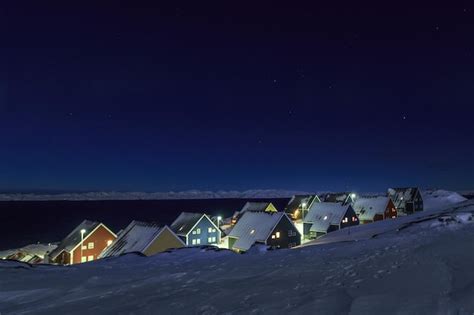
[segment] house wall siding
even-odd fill
[[[173,248],[180,248],[184,247],[184,244],[178,240],[174,234],[169,229],[164,229],[161,233],[144,252],[145,255],[150,256],[167,250]]]
[[[301,241],[301,237],[296,227],[292,224],[290,220],[283,217],[274,229],[269,237],[266,242],[267,245],[276,248],[288,248],[300,245]],[[280,237],[276,238],[276,232],[280,232]],[[272,238],[272,235],[275,235],[275,238]]]
[[[107,246],[107,242],[110,240],[114,241],[115,236],[108,231],[107,229],[102,226],[101,226],[94,231],[95,232],[84,240],[83,245],[87,248],[82,250],[82,255],[86,257],[93,256],[93,260],[96,260],[98,256]],[[73,251],[73,264],[81,263],[81,244]],[[94,243],[94,249],[88,249],[88,245],[89,241]]]
[[[188,235],[187,246],[209,245],[216,245],[220,243],[220,234],[218,230],[207,218],[203,218],[190,232]],[[209,241],[209,237],[216,237],[216,242]],[[193,239],[195,240],[200,239],[199,245],[198,243],[193,244]],[[210,228],[215,229],[215,232],[209,232],[208,229]],[[198,235],[198,229],[200,229],[200,233]],[[197,232],[194,235],[193,232]]]

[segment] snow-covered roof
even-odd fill
[[[327,193],[320,195],[320,199],[323,203],[324,202],[341,203],[346,204],[352,201],[353,201],[351,197],[351,193],[347,192],[343,192],[341,193]]]
[[[294,195],[290,200],[287,205],[285,209],[285,212],[289,213],[293,213],[295,210],[299,209],[302,204],[306,204],[305,208],[306,207],[310,207],[315,198],[320,198],[316,195]]]
[[[101,258],[113,256],[118,256],[125,253],[134,252],[139,252],[143,253],[165,227],[161,225],[154,223],[143,222],[134,220],[122,231],[109,247],[108,247],[98,256]]]
[[[245,212],[229,234],[229,237],[239,238],[232,247],[246,251],[256,242],[265,242],[281,219],[285,217],[289,220],[284,212],[268,213],[270,212]]]
[[[379,196],[381,197],[369,198],[358,198],[354,203],[353,207],[358,216],[360,220],[373,220],[375,215],[379,214],[383,215],[386,209],[387,205],[389,201],[389,197],[385,197]]]
[[[341,203],[329,202],[322,202],[318,203],[313,203],[309,211],[304,220],[305,223],[312,223],[310,230],[316,232],[326,232],[330,225],[339,225],[343,218],[346,213],[351,206],[349,205],[342,205]]]
[[[248,211],[268,211],[268,209],[271,209],[275,207],[269,202],[247,202],[243,207],[240,212],[241,213]]]
[[[68,235],[61,242],[49,255],[50,258],[55,259],[60,253],[64,251],[69,252],[75,248],[81,241],[81,235],[80,231],[83,229],[86,231],[83,237],[87,238],[89,234],[102,223],[96,221],[84,220]]]
[[[406,202],[412,202],[415,198],[417,194],[417,192],[419,192],[418,188],[414,187],[407,187],[405,188],[390,188],[388,189],[388,193],[389,197],[391,197],[394,203],[397,208],[404,208]]]
[[[171,225],[170,227],[173,232],[178,235],[185,236],[188,234],[195,225],[204,215],[205,214],[199,213],[182,212],[178,217]]]

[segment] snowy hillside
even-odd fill
[[[474,199],[448,208],[420,212],[415,215],[358,226],[358,233],[339,233],[346,236],[337,243],[338,231],[327,237],[331,242],[289,250],[281,250],[264,252],[255,250],[241,256],[225,250],[218,251],[193,248],[186,248],[150,257],[130,255],[68,267],[38,266],[32,267],[21,263],[0,261],[0,314],[52,314],[56,313],[79,314],[157,314],[259,314],[263,313],[292,314],[472,314],[474,310],[474,227],[472,218]]]
[[[467,200],[467,199],[460,195],[459,193],[450,191],[442,190],[427,190],[422,192],[423,201],[425,210],[433,210],[438,209]]]
[[[296,194],[309,194],[309,192],[281,190],[258,190],[236,191],[219,191],[215,192],[211,191],[190,190],[181,192],[156,192],[152,193],[140,192],[99,192],[77,193],[49,194],[34,194],[30,193],[26,194],[15,193],[9,194],[0,194],[0,201],[15,201],[68,200],[151,200],[174,199],[209,199],[244,198],[248,199],[255,198],[289,198]]]

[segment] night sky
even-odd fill
[[[357,1],[331,6],[314,3],[307,6],[290,1],[284,6],[269,2],[252,1],[252,5],[226,1],[216,3],[196,1],[136,6],[137,2],[72,6],[68,1],[60,3],[37,2],[21,7],[3,7],[0,14],[2,42],[0,48],[0,87],[0,191],[74,191],[103,190],[138,191],[264,189],[384,191],[388,186],[416,185],[452,189],[472,189],[474,174],[474,5],[468,1],[458,4],[407,6],[395,2],[381,6],[363,6]]]

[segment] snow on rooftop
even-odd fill
[[[229,234],[229,237],[239,238],[234,245],[235,248],[246,251],[256,242],[265,242],[268,238],[275,227],[285,214],[282,212],[273,213],[261,212],[245,212]]]
[[[330,225],[339,225],[349,207],[348,205],[343,206],[341,203],[324,202],[313,203],[310,209],[304,220],[305,223],[313,223],[310,231],[319,232],[326,232]]]
[[[389,201],[389,197],[385,197],[379,196],[381,197],[369,198],[358,198],[354,203],[353,207],[358,216],[360,220],[372,220],[377,213],[383,215]]]
[[[112,244],[103,251],[99,257],[100,258],[114,256],[118,256],[125,253],[134,252],[139,252],[143,253],[162,230],[163,226],[157,224],[137,221],[132,221],[120,234],[112,243]]]

